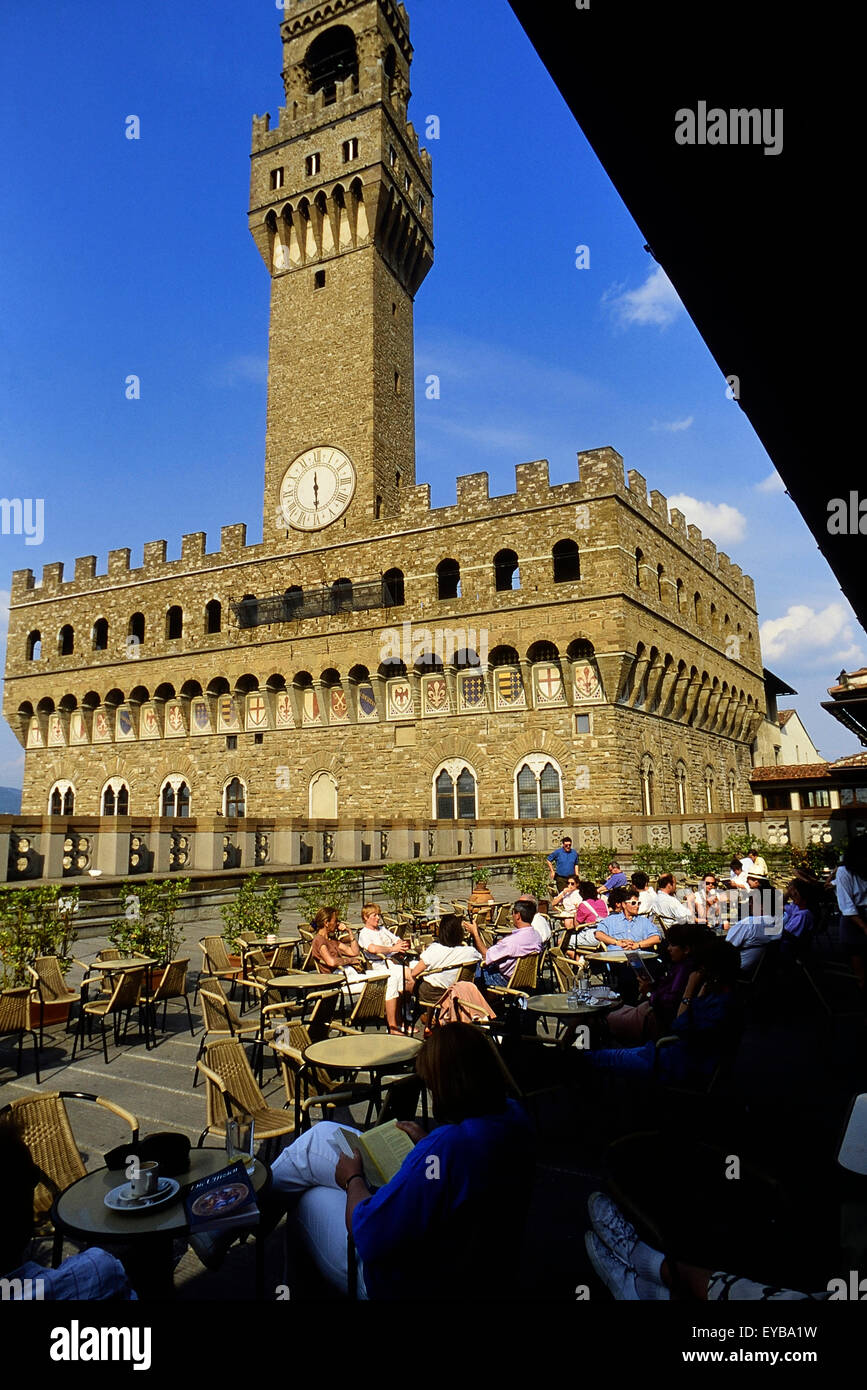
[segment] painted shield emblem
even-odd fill
[[[266,723],[266,705],[262,696],[252,696],[248,701],[247,709],[249,722],[252,726],[260,727]]]
[[[330,700],[331,715],[337,719],[341,719],[346,716],[347,708],[347,704],[345,692],[340,688],[331,689]]]
[[[315,690],[309,688],[304,690],[303,697],[304,718],[306,723],[314,724],[319,722],[320,715],[318,698]]]
[[[426,701],[428,710],[439,711],[447,707],[448,699],[446,684],[444,679],[437,678],[428,682],[426,686]]]
[[[127,737],[132,733],[133,727],[131,715],[129,709],[121,708],[118,714],[118,725],[121,735]]]
[[[181,709],[177,706],[172,706],[168,714],[168,720],[170,728],[175,732],[179,731],[183,726],[183,718]]]
[[[286,724],[290,723],[291,718],[290,699],[288,694],[284,693],[278,700],[276,705],[278,723],[282,724]]]
[[[408,685],[397,685],[391,688],[390,697],[393,708],[399,713],[403,713],[407,711],[411,708],[411,693]]]
[[[86,728],[84,718],[80,715],[78,715],[76,723],[76,737],[84,739],[86,736]]]
[[[103,737],[107,736],[108,732],[108,724],[105,715],[101,711],[97,711],[95,718],[95,729],[98,736]]]
[[[197,701],[194,706],[194,719],[196,727],[200,729],[206,729],[210,723],[208,707],[206,701]]]
[[[156,714],[153,709],[148,709],[144,711],[143,718],[144,726],[147,733],[152,734],[158,731],[158,722]]]
[[[575,667],[574,678],[575,698],[582,700],[592,700],[596,698],[599,692],[599,683],[596,671],[593,666],[587,664]]]
[[[220,706],[220,719],[223,724],[229,726],[235,725],[237,721],[234,699],[230,696],[226,696],[221,699]]]
[[[376,703],[372,687],[369,685],[361,685],[358,690],[358,696],[359,708],[362,714],[366,718],[370,718],[376,714]]]
[[[522,690],[520,674],[514,671],[501,670],[496,673],[497,683],[497,691],[500,702],[505,704],[516,703],[521,700]]]
[[[536,678],[538,695],[541,703],[550,703],[562,699],[562,678],[559,669],[552,665],[541,666],[537,671]]]
[[[480,676],[470,676],[463,679],[462,688],[462,697],[464,705],[470,708],[476,708],[484,703],[484,679]]]

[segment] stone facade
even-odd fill
[[[582,453],[576,481],[551,487],[546,461],[517,464],[515,492],[490,498],[486,473],[457,478],[457,505],[431,509],[429,487],[415,483],[412,399],[412,298],[432,262],[430,162],[406,120],[410,51],[406,11],[383,0],[336,0],[327,18],[301,2],[282,23],[287,105],[273,131],[267,116],[254,122],[251,228],[273,281],[263,543],[247,546],[244,526],[223,527],[219,548],[209,551],[202,532],[184,536],[180,559],[167,562],[165,540],[146,543],[141,565],[132,567],[129,549],[112,550],[101,574],[94,556],[79,558],[69,579],[60,563],[13,574],[3,712],[26,748],[22,812],[72,819],[110,814],[167,818],[294,818],[527,821],[577,825],[608,816],[702,817],[750,810],[749,751],[765,709],[753,583],[636,472],[610,447]],[[307,450],[333,447],[352,461],[355,494],[332,523],[301,530],[276,520],[286,469]],[[336,21],[352,34],[334,39]]]

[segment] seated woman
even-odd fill
[[[572,875],[567,878],[566,887],[551,900],[552,906],[561,906],[564,917],[573,918],[576,910],[583,901],[576,876]]]
[[[317,910],[313,920],[315,930],[310,957],[321,974],[332,974],[341,970],[345,976],[344,995],[347,1002],[356,998],[363,987],[365,979],[365,962],[357,941],[348,927],[339,921],[339,915],[336,909],[331,907],[323,907]]]
[[[654,986],[649,979],[641,978],[638,983],[640,1002],[635,1006],[626,1005],[611,1012],[606,1021],[613,1042],[626,1047],[666,1034],[672,1026],[689,979],[696,967],[696,952],[706,934],[690,924],[674,924],[667,933],[665,947],[670,964],[661,980]]]
[[[658,1060],[658,1073],[664,1081],[702,1084],[710,1079],[732,1035],[736,1019],[736,1002],[734,992],[740,964],[738,950],[714,935],[704,946],[701,965],[690,974],[670,1030],[678,1041],[661,1049]],[[650,1041],[641,1046],[629,1049],[619,1048],[580,1053],[592,1067],[650,1076],[657,1068],[656,1043]]]
[[[580,902],[575,906],[574,921],[575,930],[571,939],[571,947],[566,954],[575,959],[582,946],[598,946],[598,942],[595,933],[596,924],[609,915],[609,907],[598,894],[598,890],[595,884],[585,879],[578,883]]]
[[[460,965],[482,961],[481,953],[473,946],[464,942],[465,925],[457,914],[446,914],[440,920],[437,940],[429,945],[422,953],[418,963],[409,972],[414,982],[423,972],[439,967],[444,968],[418,982],[418,998],[420,1004],[430,1006],[424,1013],[425,1029],[429,1028],[432,1008],[437,1005],[445,992],[457,980]]]
[[[412,982],[402,963],[395,958],[403,955],[409,948],[409,943],[388,930],[383,924],[379,905],[367,902],[362,908],[363,927],[359,935],[359,945],[366,954],[386,967],[389,978],[385,1004],[388,1033],[401,1033],[399,1006],[405,993],[412,988]]]
[[[417,1055],[416,1071],[431,1091],[436,1128],[428,1135],[414,1122],[399,1123],[415,1145],[392,1180],[372,1194],[359,1157],[348,1157],[337,1148],[334,1124],[322,1121],[284,1150],[271,1167],[275,1193],[302,1193],[295,1214],[296,1223],[320,1271],[342,1292],[347,1290],[347,1230],[353,1235],[359,1261],[358,1295],[370,1299],[418,1299],[417,1271],[424,1271],[426,1286],[453,1300],[477,1299],[480,1261],[508,1288],[521,1258],[521,1228],[532,1192],[535,1149],[533,1128],[521,1105],[508,1097],[506,1079],[489,1039],[470,1024],[453,1024],[436,1030]]]

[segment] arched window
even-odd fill
[[[37,629],[28,635],[26,646],[27,660],[33,661],[37,661],[41,659],[41,634]]]
[[[703,601],[699,592],[694,592],[693,601],[694,617],[696,624],[702,624],[704,619],[704,612]]]
[[[552,552],[553,568],[553,579],[555,583],[576,581],[580,579],[580,558],[578,544],[572,539],[562,539],[554,544]]]
[[[71,783],[67,781],[58,781],[54,786],[50,794],[49,815],[63,815],[68,816],[74,814],[75,792]]]
[[[452,759],[441,765],[435,774],[433,784],[435,818],[444,820],[467,819],[477,819],[477,778],[474,770],[458,759]]]
[[[223,814],[228,818],[243,818],[246,814],[246,788],[244,784],[239,778],[235,777],[224,788],[224,809]]]
[[[677,795],[678,814],[683,815],[687,814],[686,794],[687,774],[687,768],[682,760],[676,764],[674,775]]]
[[[404,606],[405,602],[405,585],[403,571],[398,568],[391,568],[382,577],[382,607]]]
[[[314,775],[309,784],[308,793],[308,810],[311,818],[321,818],[333,820],[337,818],[337,803],[338,785],[336,780],[330,772],[320,771]]]
[[[352,581],[347,578],[340,578],[331,585],[332,613],[351,611],[353,604],[353,588]]]
[[[183,634],[183,609],[178,605],[173,605],[167,610],[166,617],[166,640],[177,640],[181,638]]]
[[[520,576],[517,553],[510,549],[503,549],[494,556],[494,567],[495,587],[496,591],[508,591],[520,588]]]
[[[458,561],[454,559],[444,559],[438,564],[436,572],[437,578],[437,597],[441,600],[451,599],[461,597],[460,566]]]
[[[74,631],[72,625],[66,624],[60,630],[58,640],[58,649],[59,655],[63,656],[72,655],[74,652]]]
[[[733,813],[736,811],[736,773],[731,769],[728,774],[727,782],[728,788],[729,811]]]
[[[112,778],[106,785],[102,794],[102,804],[101,815],[106,816],[127,816],[129,812],[129,788],[126,782],[119,778]]]
[[[179,775],[175,775],[168,778],[161,789],[160,808],[160,813],[163,817],[174,818],[190,817],[190,792],[187,782]]]
[[[661,563],[657,567],[657,581],[658,597],[660,601],[663,601],[663,589],[664,567]]]
[[[643,559],[643,553],[640,548],[636,548],[635,553],[635,583],[640,590],[642,586],[642,579],[641,570]]]
[[[676,583],[676,600],[678,613],[683,611],[683,593],[684,585],[682,580],[678,579]]]
[[[140,644],[144,642],[145,634],[145,622],[144,615],[140,612],[136,612],[131,616],[128,626],[128,637],[134,639],[135,643]]]
[[[93,625],[92,643],[94,651],[105,651],[108,647],[108,621],[104,618],[99,618]]]
[[[642,814],[646,816],[654,815],[654,764],[651,756],[646,754],[641,758],[640,770]]]
[[[305,56],[304,64],[311,93],[323,92],[323,103],[328,106],[337,100],[336,86],[338,82],[350,81],[352,93],[358,91],[359,64],[355,37],[352,30],[346,26],[340,25],[327,29],[312,42]]]
[[[562,773],[558,764],[543,754],[529,754],[515,771],[515,806],[517,819],[557,819],[563,816]]]
[[[714,810],[714,793],[715,779],[713,769],[709,764],[705,770],[704,778],[706,810],[711,815]]]
[[[206,604],[205,611],[205,634],[211,634],[221,633],[222,625],[222,608],[219,600],[213,599]]]

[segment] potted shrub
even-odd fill
[[[241,965],[240,940],[261,939],[278,933],[280,904],[282,896],[282,886],[274,879],[267,882],[264,888],[259,888],[260,873],[252,872],[241,883],[234,898],[219,909],[225,925],[222,934],[233,965]]]
[[[0,972],[3,989],[32,983],[28,968],[38,956],[56,955],[61,973],[65,972],[71,963],[70,949],[77,936],[73,920],[78,909],[79,889],[44,884],[17,890],[4,890],[0,895]],[[67,1021],[70,1003],[62,999],[55,1001],[43,1001],[42,1020],[43,1026]]]
[[[165,880],[130,883],[123,884],[120,895],[123,912],[108,940],[125,955],[141,954],[157,961],[159,966],[164,967],[176,956],[183,935],[175,920],[181,896],[187,890],[189,879],[173,877]],[[152,973],[153,988],[161,981],[163,970],[155,969]]]

